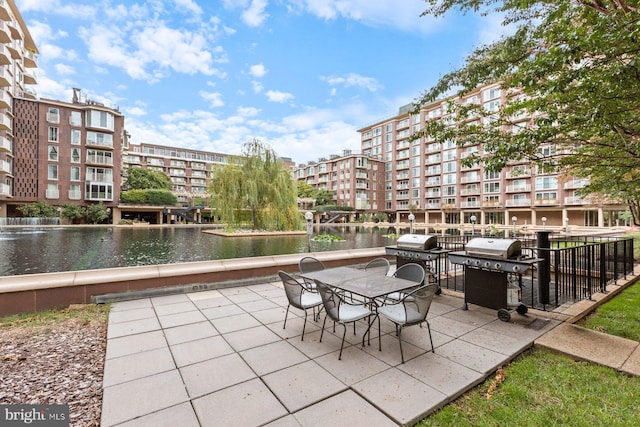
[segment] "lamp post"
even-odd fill
[[[516,234],[516,229],[517,217],[513,215],[511,219],[513,223],[513,238],[515,238]]]
[[[475,224],[477,219],[475,215],[471,215],[469,218],[470,221],[472,225],[472,236],[475,236]]]
[[[547,219],[546,217],[543,217],[541,218],[543,229],[546,229],[546,225]]]
[[[565,233],[569,234],[569,218],[565,218],[564,220],[565,224]]]
[[[410,223],[410,234],[413,234],[413,224],[415,220],[415,215],[412,213],[411,212],[408,216],[408,219]]]
[[[313,224],[312,222],[313,218],[313,214],[310,210],[305,213],[305,218],[307,221],[307,226],[308,246],[308,252],[311,252],[311,236],[313,232]]]

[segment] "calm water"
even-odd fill
[[[269,237],[245,237],[225,238],[202,232],[202,228],[117,228],[98,228],[72,227],[68,228],[40,228],[0,229],[0,276],[145,265],[149,265],[296,253],[308,252],[307,235]],[[315,227],[315,233],[329,233],[344,237],[345,242],[311,242],[311,248],[313,252],[378,247],[394,244],[394,240],[384,237],[390,230],[366,227],[344,226],[326,227]]]

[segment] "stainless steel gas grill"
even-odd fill
[[[440,264],[438,261],[441,255],[450,252],[438,246],[436,235],[406,234],[399,237],[395,246],[386,246],[385,251],[387,255],[396,256],[396,266],[399,267],[408,263],[418,263],[424,268],[430,281],[440,284]]]
[[[464,251],[448,253],[448,258],[450,263],[464,266],[465,288],[465,310],[467,306],[467,302],[498,310],[498,317],[504,321],[509,321],[511,316],[509,310],[515,308],[518,313],[524,314],[529,310],[522,302],[522,275],[538,263],[541,259],[525,257],[522,254],[522,245],[519,240],[511,239],[483,238],[474,238],[467,243]]]

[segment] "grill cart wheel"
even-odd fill
[[[516,308],[516,312],[521,315],[525,315],[528,311],[528,307],[523,304],[521,304]]]
[[[499,320],[504,321],[502,322],[507,322],[511,319],[511,315],[508,309],[499,309],[497,313]]]

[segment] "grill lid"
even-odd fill
[[[521,249],[522,245],[521,241],[512,239],[484,238],[472,238],[466,245],[465,250],[467,255],[487,256],[495,258],[508,259],[513,259],[521,257]]]
[[[437,244],[437,237],[434,235],[410,234],[405,234],[397,239],[397,248],[401,249],[416,250],[427,250],[436,248]]]

